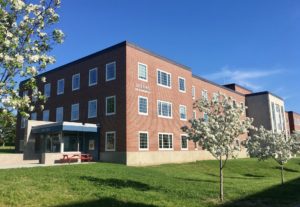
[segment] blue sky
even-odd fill
[[[62,6],[59,12],[61,18],[58,26],[66,33],[65,43],[56,47],[53,52],[57,59],[56,65],[49,67],[50,69],[95,52],[124,40],[130,41],[140,46],[179,62],[192,68],[194,74],[200,75],[221,84],[235,82],[256,91],[268,90],[286,99],[286,109],[300,112],[300,86],[299,82],[300,74],[300,1],[283,0],[279,1],[273,0],[209,0],[205,1],[199,0],[190,1],[168,0],[106,0],[62,0]]]

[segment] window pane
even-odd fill
[[[116,64],[114,63],[110,63],[106,65],[106,80],[109,81],[107,80],[111,80],[115,79],[115,75],[117,75],[115,73],[116,69],[115,71],[116,67],[115,69]]]
[[[93,85],[97,83],[97,69],[91,69],[89,72],[89,85]]]
[[[187,142],[188,144],[187,139],[187,137],[185,136],[181,136],[181,145],[182,143],[181,148],[183,149],[187,149],[188,147]]]
[[[180,119],[186,119],[186,108],[184,106],[180,106]]]
[[[72,90],[75,90],[80,88],[80,75],[79,74],[75,74],[74,76],[73,74],[72,83]]]
[[[139,79],[147,80],[147,66],[142,64],[139,64],[138,67],[138,75]]]
[[[140,149],[147,149],[148,147],[148,134],[146,133],[140,133]]]
[[[95,100],[91,101],[89,101],[88,108],[88,117],[91,118],[96,117],[97,115],[97,101]]]
[[[158,83],[162,85],[163,85],[170,87],[171,85],[171,83],[170,76],[171,78],[170,74],[160,71],[159,70],[157,74],[158,76]]]
[[[71,120],[78,120],[79,118],[79,104],[74,104],[73,106],[72,104],[71,111],[72,109],[71,114]]]
[[[114,150],[115,148],[115,134],[113,133],[107,133],[106,136],[106,149],[109,150]]]
[[[57,85],[57,94],[60,95],[58,94],[63,94],[64,92],[64,79],[60,79],[62,80],[58,80]]]
[[[142,113],[148,114],[146,113],[148,113],[147,108],[147,99],[142,97],[139,97],[139,112]]]
[[[43,121],[49,121],[49,110],[44,110],[43,113]]]
[[[60,107],[56,109],[56,122],[62,122],[63,120],[63,107]]]
[[[106,101],[106,113],[109,114],[115,113],[115,97],[109,97],[111,98],[107,98]]]
[[[183,78],[179,78],[179,90],[181,91],[185,91],[185,80]]]

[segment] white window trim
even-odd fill
[[[97,116],[98,111],[98,107],[97,104],[98,106],[97,99],[92,100],[88,101],[88,118],[96,118]],[[92,103],[93,102],[96,102],[96,111],[95,115],[91,116],[90,115],[89,110],[90,112],[90,106],[89,108],[91,102]]]
[[[160,100],[157,100],[157,111],[158,117],[163,118],[169,119],[173,119],[173,112],[172,111],[173,107],[171,102],[164,101]],[[158,104],[159,102],[166,103],[171,105],[171,116],[170,117],[168,116],[159,115],[159,111]]]
[[[51,96],[51,83],[46,83],[44,86],[44,95],[47,99],[48,98]],[[47,87],[45,86],[48,86],[49,84],[49,96],[46,95],[46,89]]]
[[[142,151],[148,151],[149,149],[149,135],[148,131],[138,131],[138,142],[139,150]],[[140,134],[143,133],[147,134],[147,148],[140,148]]]
[[[106,64],[106,68],[105,72],[106,72],[105,74],[106,82],[109,81],[115,80],[116,78],[116,61],[114,61]],[[109,79],[107,78],[107,68],[108,70],[107,66],[111,64],[114,64],[115,68],[114,66],[114,77]]]
[[[184,77],[180,77],[179,75],[178,80],[178,88],[180,92],[185,93],[186,93],[186,79]],[[180,87],[180,79],[183,79],[184,81],[184,90],[181,90]]]
[[[115,151],[116,149],[116,131],[109,131],[105,133],[105,151]],[[114,148],[112,149],[107,149],[107,134],[114,134]]]
[[[80,89],[80,73],[79,73],[72,75],[72,91],[75,91]],[[75,76],[79,76],[79,84],[77,88],[74,88],[73,85],[74,77],[77,77]]]
[[[45,121],[49,121],[50,119],[50,110],[48,109],[44,110],[43,109],[42,116],[42,120]],[[46,120],[44,120],[44,113],[48,112],[46,113],[48,113],[48,119]]]
[[[138,80],[145,81],[143,82],[148,82],[148,68],[147,64],[146,64],[139,62],[138,63]],[[147,66],[146,67],[146,79],[143,79],[139,77],[139,65]]]
[[[57,82],[57,95],[65,94],[64,93],[64,89],[65,83],[64,79],[59,79]],[[63,81],[61,82],[63,82],[63,88],[62,92],[59,92],[59,82]]]
[[[172,87],[172,74],[163,70],[159,69],[157,69],[156,74],[156,79],[157,85],[165,88],[171,89]],[[158,83],[158,71],[166,73],[170,75],[170,86],[166,86],[162,84]]]
[[[208,91],[204,89],[202,90],[201,91],[201,99],[205,97],[203,97],[203,92],[206,92],[207,98],[206,96],[206,100],[208,100]]]
[[[196,94],[196,90],[195,86],[192,86],[192,98],[194,101]],[[194,95],[193,93],[194,90]]]
[[[98,68],[96,67],[97,68],[90,69],[89,72],[89,86],[93,86],[98,84]],[[95,83],[91,83],[91,80],[90,75],[92,71],[96,71],[96,82]]]
[[[58,112],[57,114],[58,110],[58,109],[62,109],[62,121],[59,122],[62,122],[64,118],[64,107],[57,107],[56,110],[56,122],[58,122],[57,118]]]
[[[180,120],[185,121],[187,121],[187,107],[184,105],[179,105],[179,114]],[[183,107],[185,108],[185,112],[186,118],[184,119],[181,118],[180,108]]]
[[[105,98],[105,108],[106,116],[115,115],[116,113],[116,96],[115,95],[113,96],[109,96]],[[114,98],[114,112],[110,113],[107,112],[107,100],[111,98]]]
[[[147,116],[148,114],[149,109],[148,106],[148,97],[142,96],[138,96],[138,112],[139,115],[143,115]],[[139,111],[140,109],[140,100],[139,102],[140,98],[143,98],[147,100],[147,113],[141,112]]]
[[[173,133],[159,132],[158,133],[158,137],[157,135],[158,141],[158,147],[159,151],[173,151],[174,149],[174,138]],[[172,135],[172,148],[160,148],[159,145],[159,136],[160,134],[165,135],[163,134],[168,135]]]
[[[188,136],[187,134],[180,134],[180,138],[181,150],[185,150],[183,151],[189,150],[189,145],[188,147],[189,143]],[[182,136],[186,136],[187,138],[187,148],[182,148]]]
[[[192,118],[195,119],[197,119],[197,111],[195,110],[193,110]],[[194,116],[195,113],[195,118]]]
[[[72,104],[71,107],[71,121],[76,121],[80,119],[80,107],[79,103],[74,103],[76,104]],[[73,111],[72,109],[74,108],[72,107],[76,105],[78,105],[78,118],[75,119],[72,117]]]

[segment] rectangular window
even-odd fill
[[[61,79],[57,81],[57,95],[63,94],[64,92],[64,79]]]
[[[206,113],[204,113],[203,116],[204,121],[207,122],[208,122],[208,114]]]
[[[273,101],[271,104],[272,110],[272,114],[273,120],[272,118],[273,122],[273,129],[276,133],[277,129],[276,119],[275,112],[275,106]]]
[[[49,121],[49,110],[44,110],[43,113],[43,121]]]
[[[142,150],[148,150],[148,132],[139,132],[139,149]]]
[[[147,65],[142,63],[138,63],[138,78],[139,80],[148,81]]]
[[[38,92],[39,94],[38,89],[39,88],[33,88],[32,96],[32,100],[34,103],[37,102],[38,98]]]
[[[56,122],[62,122],[63,120],[63,110],[64,112],[63,107],[59,107],[57,108],[56,109]]]
[[[196,110],[193,110],[193,119],[196,119]]]
[[[31,120],[37,120],[37,113],[35,112],[33,113],[31,113]]]
[[[173,144],[172,146],[173,139],[173,135],[169,133],[159,133],[159,149],[173,149]]]
[[[218,102],[219,100],[219,94],[217,93],[213,93],[213,100],[214,102]]]
[[[282,125],[284,125],[282,127],[285,132],[286,128],[285,130],[285,124],[284,113],[283,106],[281,106],[281,116],[283,121]]]
[[[116,141],[116,134],[113,130],[112,132],[106,132],[106,142],[105,147],[106,151],[115,151]]]
[[[181,135],[181,149],[183,150],[187,150],[188,148],[188,140],[187,135]]]
[[[139,101],[138,102],[139,114],[144,115],[148,115],[148,98],[146,97],[140,96],[138,97]]]
[[[204,100],[208,100],[208,92],[206,90],[202,90],[202,97]]]
[[[23,91],[22,97],[25,98],[23,97],[28,96],[28,90],[24,90],[26,91]]]
[[[88,102],[88,118],[93,118],[97,117],[97,100],[92,100]]]
[[[52,84],[48,83],[44,85],[44,94],[46,98],[50,97],[51,91],[51,85]]]
[[[116,114],[116,97],[114,96],[109,96],[111,97],[106,97],[106,115],[112,115]]]
[[[79,74],[74,74],[72,77],[72,91],[79,90],[80,88],[80,74],[78,73]]]
[[[178,78],[179,84],[179,91],[182,92],[186,92],[186,89],[185,78],[180,77]]]
[[[25,117],[21,117],[21,128],[25,128],[27,119]]]
[[[71,121],[79,120],[79,103],[75,104],[72,104],[71,109]]]
[[[107,64],[106,65],[106,81],[108,81],[115,80],[116,78],[116,62],[112,62]]]
[[[172,103],[163,101],[157,101],[158,107],[158,116],[161,117],[168,118],[172,118]]]
[[[90,69],[89,72],[89,86],[92,86],[97,84],[98,78],[98,69],[96,68],[92,69]]]
[[[195,99],[195,93],[196,95],[195,90],[195,86],[192,86],[192,98]]]
[[[187,120],[186,106],[182,105],[180,105],[179,108],[180,116],[180,120]]]
[[[157,70],[157,84],[164,87],[171,88],[171,74],[163,71],[161,70]]]

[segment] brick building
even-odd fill
[[[200,98],[212,98],[219,92],[231,97],[239,104],[245,105],[245,92],[232,90],[228,87],[222,86],[192,74],[191,69],[185,66],[134,45],[126,41],[42,74],[47,79],[46,83],[38,82],[39,90],[45,94],[48,98],[43,110],[37,110],[31,114],[31,120],[39,120],[44,122],[32,121],[27,121],[19,116],[17,124],[17,133],[16,148],[20,151],[28,151],[29,143],[33,142],[29,151],[40,152],[38,140],[47,138],[47,142],[41,142],[45,148],[43,152],[49,153],[71,151],[85,142],[75,134],[71,135],[55,135],[51,137],[44,135],[29,135],[59,127],[53,123],[74,122],[96,124],[99,128],[99,134],[94,142],[97,158],[102,161],[116,162],[131,165],[139,165],[194,161],[201,159],[211,159],[210,154],[195,145],[192,141],[188,141],[185,134],[180,129],[191,117],[205,116],[193,110],[193,102]],[[44,129],[36,128],[40,124],[48,123],[49,127]],[[22,93],[31,97],[31,92],[24,89]],[[247,135],[242,135],[240,139],[246,139]],[[77,137],[76,144],[72,138]],[[59,128],[65,128],[63,123]],[[24,82],[19,87],[23,88]],[[246,156],[244,152],[240,156]],[[83,149],[81,146],[76,149]]]
[[[300,133],[300,114],[293,111],[290,111],[286,112],[286,113],[288,117],[289,125],[291,134],[292,133]]]

